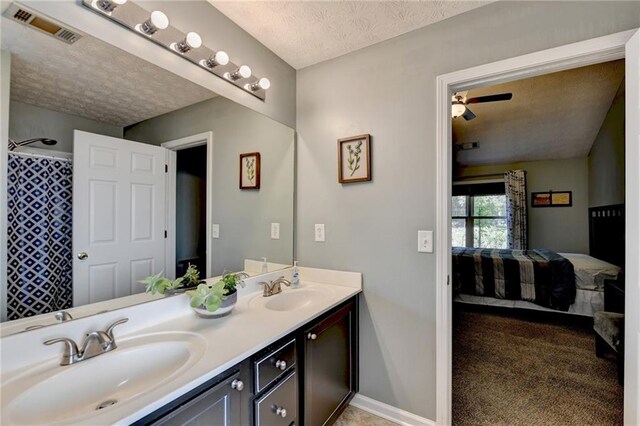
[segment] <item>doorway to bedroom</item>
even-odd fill
[[[625,206],[625,60],[621,59],[453,93],[452,100],[452,155],[451,218],[453,313],[452,424],[623,424],[623,353]]]

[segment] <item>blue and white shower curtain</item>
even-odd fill
[[[9,153],[8,166],[8,242],[7,297],[7,318],[11,320],[69,308],[72,304],[72,164],[71,160]]]

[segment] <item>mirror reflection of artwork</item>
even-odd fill
[[[532,200],[532,207],[572,207],[572,191],[559,191],[557,192],[551,191],[547,192],[533,192],[531,196]]]
[[[365,134],[357,136],[338,140],[338,157],[339,183],[363,182],[371,180],[370,143],[370,134]]]
[[[260,189],[260,152],[254,152],[252,153],[248,153],[240,154],[240,189]]]

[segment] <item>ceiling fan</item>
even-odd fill
[[[452,95],[452,117],[455,118],[462,116],[467,122],[477,117],[466,105],[472,104],[512,100],[512,93],[506,93],[468,98],[466,98],[467,91],[463,92],[457,92]]]

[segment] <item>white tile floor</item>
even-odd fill
[[[334,426],[397,426],[397,424],[354,407],[349,406],[337,420],[334,424]]]

